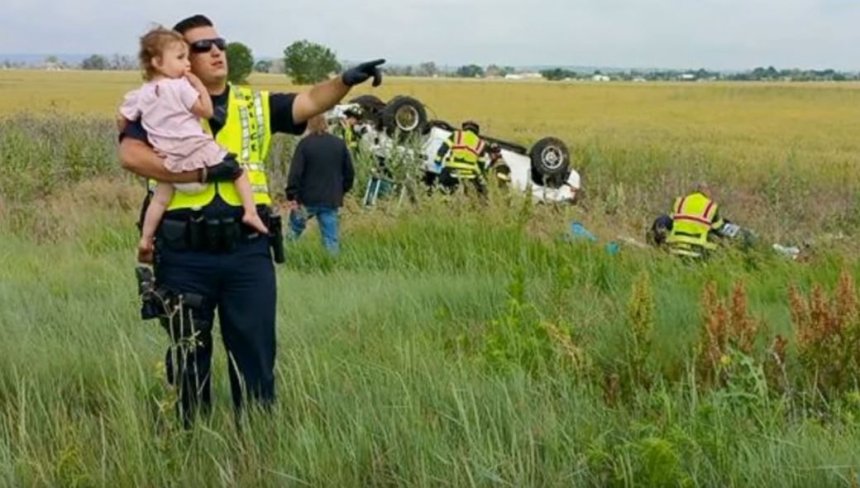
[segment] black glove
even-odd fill
[[[216,181],[220,182],[227,181],[232,181],[236,179],[242,174],[243,170],[236,160],[231,158],[229,158],[222,162],[217,164],[203,169],[201,176],[201,183],[206,183]]]
[[[373,81],[372,86],[376,87],[380,85],[382,81],[382,73],[379,67],[385,62],[384,58],[373,61],[362,63],[346,71],[342,75],[342,81],[349,87],[362,83],[373,76]]]

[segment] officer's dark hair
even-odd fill
[[[201,14],[196,14],[182,20],[175,25],[173,29],[183,35],[189,30],[200,27],[214,27],[213,22],[207,17]]]

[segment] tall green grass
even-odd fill
[[[778,333],[793,339],[788,293],[791,284],[806,292],[817,282],[831,290],[842,270],[859,277],[855,249],[838,241],[819,245],[806,263],[783,260],[763,247],[744,254],[730,250],[707,263],[688,266],[653,250],[625,246],[614,256],[601,246],[564,237],[571,219],[583,220],[605,240],[624,234],[639,236],[652,213],[646,201],[671,198],[660,190],[667,153],[659,149],[644,159],[621,148],[587,147],[589,190],[581,208],[534,206],[515,196],[498,195],[486,206],[463,199],[420,198],[417,206],[384,202],[374,210],[361,209],[352,199],[344,212],[344,248],[336,261],[325,255],[312,229],[301,241],[288,245],[286,266],[279,267],[277,402],[271,414],[253,412],[236,423],[231,410],[223,349],[216,350],[214,412],[186,432],[171,409],[175,398],[159,367],[168,338],[154,322],[139,322],[132,269],[139,187],[116,168],[109,125],[93,122],[92,136],[78,173],[63,172],[75,154],[59,147],[19,167],[21,173],[59,175],[51,185],[17,188],[14,175],[4,173],[0,229],[0,480],[7,485],[114,486],[118,485],[339,486],[439,485],[592,486],[853,486],[860,463],[860,401],[855,387],[816,400],[801,389],[809,373],[793,360],[786,368],[791,388],[781,389],[764,374],[769,339]],[[754,355],[732,355],[724,383],[704,385],[696,368],[696,349],[704,333],[701,298],[705,283],[713,281],[722,297],[739,281],[746,285],[750,315],[768,326]],[[29,118],[0,121],[0,146],[28,155],[40,134],[77,122],[58,119],[35,121]],[[828,222],[802,219],[793,223],[774,222],[773,233],[791,235],[794,225],[816,232],[827,231]],[[777,186],[763,211],[773,211],[797,189]],[[631,343],[631,330],[649,321],[648,347]],[[292,142],[284,141],[276,154],[282,175]],[[728,174],[727,183],[744,184],[743,174]],[[826,184],[810,170],[810,185]],[[631,358],[645,357],[633,374]],[[812,204],[817,195],[798,194]],[[776,168],[772,176],[791,178]]]

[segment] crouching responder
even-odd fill
[[[483,140],[479,137],[480,127],[476,122],[466,121],[461,125],[461,129],[454,131],[437,152],[435,163],[441,170],[439,177],[439,182],[446,191],[453,192],[458,188],[461,181],[468,181],[474,185],[479,194],[485,194],[486,190],[483,173],[485,169],[481,165],[486,146]]]
[[[670,214],[658,217],[654,222],[649,233],[649,241],[657,245],[666,245],[670,253],[675,255],[696,258],[704,257],[718,246],[712,241],[714,236],[721,236],[720,232],[726,223],[719,214],[718,204],[710,198],[710,192],[706,184],[700,183],[693,192],[685,196],[676,198]]]

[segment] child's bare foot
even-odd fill
[[[268,234],[269,231],[256,212],[253,213],[247,212],[242,216],[242,222],[247,225],[253,228],[259,232],[263,234]]]

